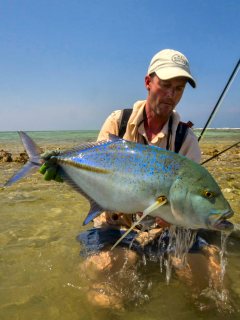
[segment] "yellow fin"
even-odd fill
[[[116,243],[112,246],[111,250],[113,250],[128,234],[150,213],[166,203],[167,202],[167,198],[164,196],[159,196],[154,203],[144,210],[142,215],[139,220],[134,223],[123,235],[120,239],[118,239]]]

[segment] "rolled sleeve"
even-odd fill
[[[119,124],[121,116],[122,111],[121,110],[117,110],[117,111],[112,112],[108,118],[107,118],[102,127],[100,131],[98,136],[97,141],[108,140],[109,140],[109,134],[112,134],[118,136],[119,132]]]

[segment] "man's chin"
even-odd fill
[[[169,118],[171,115],[174,109],[173,108],[166,105],[164,106],[162,106],[162,107],[155,110],[155,114],[159,116],[165,115],[164,116],[167,118]]]

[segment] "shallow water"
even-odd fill
[[[126,284],[126,292],[129,302],[124,310],[100,310],[90,305],[86,297],[87,284],[80,270],[80,265],[84,258],[79,255],[80,246],[76,239],[78,233],[90,227],[82,227],[82,222],[88,211],[88,204],[86,200],[67,185],[53,182],[45,182],[39,174],[35,174],[6,189],[0,189],[0,319],[44,319],[77,319],[147,319],[151,320],[160,319],[240,319],[240,236],[236,233],[227,240],[227,261],[225,275],[227,280],[228,300],[222,305],[213,301],[212,293],[208,290],[196,298],[186,284],[181,282],[173,273],[168,285],[166,281],[165,272],[160,273],[160,263],[155,261],[143,261],[136,272],[130,274],[128,279],[122,279]],[[219,182],[236,213],[233,220],[236,224],[240,224],[239,213],[239,153],[234,151],[229,155],[209,163],[208,168]],[[59,146],[75,145],[84,140],[94,140],[97,132],[85,133],[84,138],[78,131],[72,136],[73,144],[70,138],[66,139],[66,133],[61,136],[57,135],[51,140],[48,133],[36,133],[30,134],[42,145],[47,148]],[[20,165],[14,163],[0,164],[0,183],[4,182]],[[5,139],[4,146],[9,151],[20,152],[22,148],[15,134],[10,140]],[[204,151],[210,155],[212,145],[204,143]],[[218,146],[227,144],[218,137]],[[0,134],[0,150],[3,146],[3,139]]]

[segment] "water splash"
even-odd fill
[[[220,278],[220,283],[219,294],[218,294],[220,301],[226,305],[229,303],[229,295],[228,291],[224,286],[224,277],[226,272],[227,260],[226,253],[227,255],[227,248],[226,243],[227,245],[227,239],[229,235],[229,233],[227,233],[221,232],[221,249],[219,253],[220,259],[220,265],[221,271],[219,276]]]
[[[158,251],[148,252],[148,255],[142,254],[141,264],[145,266],[148,261],[159,261],[160,273],[165,273],[165,280],[168,285],[172,276],[173,269],[179,277],[186,280],[193,290],[193,296],[199,304],[203,303],[204,308],[208,309],[213,304],[218,310],[232,312],[229,292],[225,287],[224,279],[226,271],[227,262],[226,251],[227,242],[228,234],[221,232],[221,243],[219,246],[219,250],[214,246],[215,251],[207,250],[203,256],[208,257],[206,263],[208,264],[209,280],[206,279],[206,284],[204,285],[204,279],[202,283],[194,282],[199,278],[192,277],[191,262],[188,264],[188,254],[196,240],[197,231],[182,228],[180,227],[172,226],[160,234],[158,238]],[[139,290],[135,286],[135,297],[140,297],[146,288],[146,286],[143,291]],[[217,270],[213,267],[216,263]],[[155,260],[151,257],[155,255]],[[212,265],[212,270],[210,271],[211,263]],[[199,288],[195,286],[199,284]],[[142,286],[138,284],[139,288]]]
[[[228,233],[221,232],[221,237],[220,248],[218,254],[218,260],[219,272],[215,271],[218,276],[210,278],[208,287],[201,292],[200,296],[207,298],[210,304],[213,302],[217,308],[218,312],[226,312],[230,313],[234,312],[234,307],[233,307],[229,291],[225,285],[225,278],[227,262],[227,240],[230,234]]]
[[[224,274],[225,276],[227,261],[226,254],[227,252],[226,247],[227,239],[229,235],[229,233],[227,233],[221,232],[221,249],[219,255],[220,253],[220,262],[221,272],[220,276],[222,285],[223,287]]]
[[[195,241],[197,232],[192,230],[183,228],[181,227],[171,226],[167,231],[163,232],[159,239],[158,245],[159,247],[159,251],[160,271],[162,272],[164,266],[166,270],[166,281],[168,284],[171,278],[173,264],[177,269],[185,268],[187,265],[187,255],[190,249]],[[168,236],[169,240],[167,244],[163,239]]]

